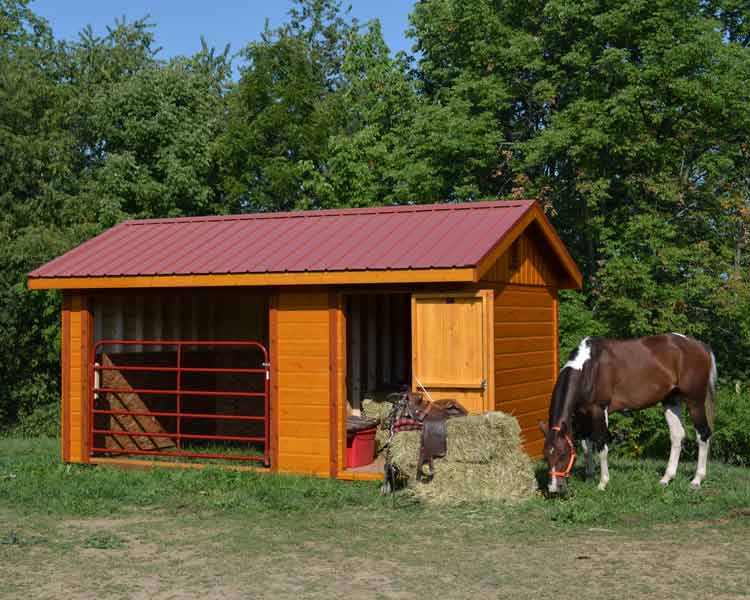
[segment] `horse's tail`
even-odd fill
[[[708,346],[707,348],[710,358],[710,368],[705,401],[705,411],[708,424],[712,432],[714,431],[715,415],[715,393],[717,374],[716,360],[713,352]]]

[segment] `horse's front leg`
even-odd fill
[[[669,460],[665,473],[659,483],[663,486],[667,486],[676,475],[678,467],[683,441],[685,437],[685,432],[680,418],[681,406],[678,400],[678,403],[665,405],[664,415],[669,427],[670,433],[671,446]]]

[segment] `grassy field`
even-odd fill
[[[473,505],[431,510],[400,496],[380,498],[377,485],[213,470],[124,471],[111,468],[60,465],[56,441],[0,439],[0,597],[52,598],[317,597],[398,598],[439,594],[447,599],[473,596],[547,599],[563,588],[576,598],[655,597],[747,598],[750,594],[750,470],[712,464],[702,491],[689,490],[692,464],[683,465],[677,480],[667,490],[657,486],[664,462],[612,460],[610,489],[604,494],[575,474],[570,497],[563,500],[538,496],[519,506]]]

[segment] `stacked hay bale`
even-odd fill
[[[475,415],[450,419],[447,424],[447,454],[445,458],[435,460],[435,476],[431,483],[416,483],[416,470],[419,456],[421,431],[407,431],[396,434],[392,443],[392,462],[408,479],[408,492],[426,503],[439,504],[459,504],[463,502],[490,501],[515,503],[530,497],[536,489],[533,461],[521,450],[520,430],[517,420],[510,415],[500,412],[492,412],[482,415]]]
[[[386,401],[379,401],[369,398],[365,398],[362,402],[362,415],[367,418],[372,418],[378,420],[378,427],[376,431],[376,454],[380,454],[384,445],[387,441],[389,436],[388,425],[388,419],[390,412],[393,407],[393,403]]]

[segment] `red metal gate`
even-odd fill
[[[269,393],[270,367],[267,349],[261,343],[250,341],[185,341],[163,340],[102,340],[95,345],[90,371],[90,452],[92,456],[104,453],[257,461],[270,466],[269,437]],[[248,367],[185,366],[186,351],[209,347],[218,349],[237,348],[254,350],[258,360]],[[234,389],[192,389],[185,387],[183,377],[187,374],[213,374],[217,380],[220,374],[244,375],[263,379],[241,391]],[[128,353],[130,364],[116,364],[107,356],[108,364],[103,364],[104,350],[107,346],[120,349],[125,346],[150,347],[160,349],[174,347],[176,351],[167,353],[176,355],[173,364],[144,364],[147,354]],[[183,426],[186,421],[207,424],[226,421],[262,424],[262,435],[221,435],[191,432]],[[149,373],[174,374],[174,386],[142,387],[103,385],[106,371],[114,372],[127,382],[124,373]],[[159,397],[173,400],[168,408],[138,410],[114,408],[105,401],[108,394],[127,395],[140,398]],[[182,447],[187,443],[211,442],[233,442],[263,444],[262,453],[244,454],[229,454],[221,452],[199,452]],[[117,448],[97,446],[95,442],[105,436],[115,440],[122,438],[173,441],[174,449]],[[113,430],[111,423],[129,419],[133,423],[144,417],[154,420],[165,419],[174,425],[163,431],[147,431],[143,427],[134,431],[121,427]],[[262,414],[223,414],[217,411],[221,399],[245,400],[256,413],[262,408]],[[214,410],[190,410],[188,400],[196,398],[214,399]],[[96,425],[107,419],[111,422],[109,427]],[[139,357],[143,364],[132,364]]]

